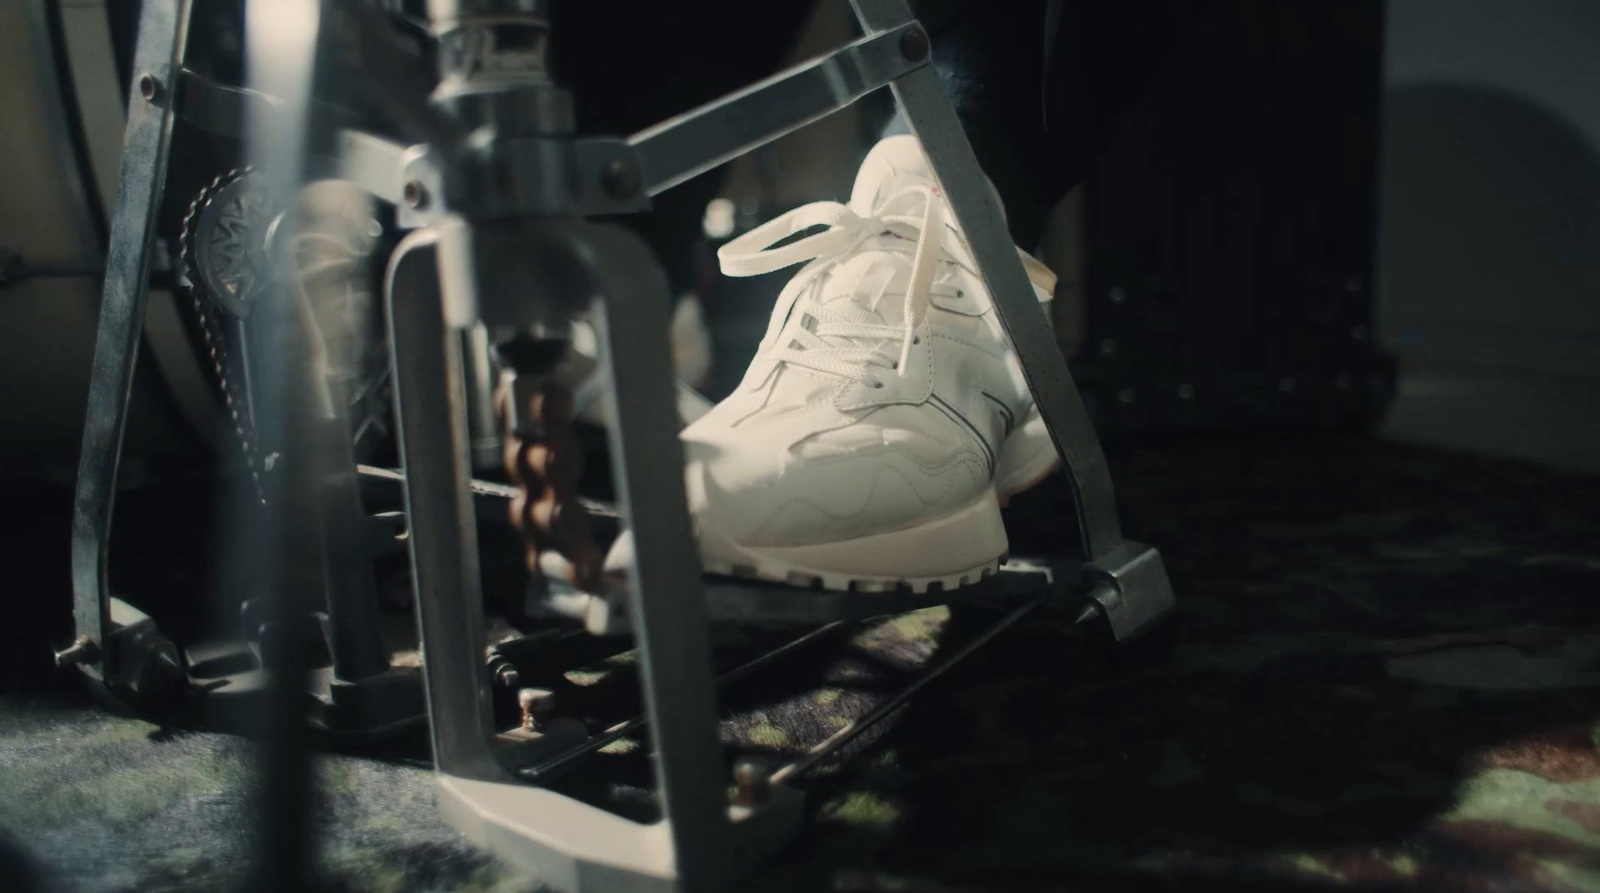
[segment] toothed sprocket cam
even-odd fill
[[[347,397],[357,461],[373,461],[392,448],[389,368],[373,287],[373,258],[382,230],[364,197],[336,184],[319,184],[308,189],[292,228],[284,215],[271,207],[252,168],[224,172],[196,194],[184,217],[179,242],[179,280],[189,299],[178,303],[198,337],[197,343],[259,499],[264,499],[263,477],[272,466],[273,452],[257,432],[252,402],[251,319],[258,303],[292,294],[305,299],[324,341],[331,376],[337,376]],[[293,235],[281,240],[279,233],[293,228]]]

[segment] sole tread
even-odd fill
[[[937,595],[974,585],[997,575],[1004,561],[1002,556],[966,573],[921,578],[901,579],[858,577],[759,564],[735,564],[714,560],[703,561],[704,571],[712,575],[741,579],[756,579],[812,591],[835,591],[873,594],[894,592]]]

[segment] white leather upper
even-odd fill
[[[956,511],[987,492],[1005,436],[1032,410],[1032,400],[962,237],[914,136],[895,136],[878,143],[861,167],[849,206],[825,202],[803,207],[729,243],[721,253],[725,273],[742,276],[808,261],[779,295],[767,333],[737,391],[683,431],[690,509],[700,530],[713,526],[722,537],[747,546],[787,546],[830,542],[909,527]],[[1042,265],[1023,255],[1039,300],[1048,301],[1054,278]],[[825,222],[830,229],[775,248],[771,242]]]

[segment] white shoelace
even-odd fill
[[[816,202],[794,209],[725,244],[717,252],[723,274],[738,277],[759,275],[811,260],[790,284],[796,303],[787,318],[802,320],[800,324],[783,326],[781,332],[769,332],[767,341],[782,333],[784,342],[763,347],[772,360],[858,381],[875,388],[884,385],[869,368],[888,368],[906,376],[910,350],[926,314],[939,260],[952,260],[943,251],[944,203],[934,186],[916,185],[902,189],[880,203],[875,214],[863,217],[838,202]],[[868,272],[855,289],[870,289],[871,307],[875,307],[899,271],[909,264],[909,279],[905,287],[900,325],[888,325],[855,300],[839,297],[822,304],[818,299],[816,280],[853,255],[868,241],[880,235],[915,241],[914,247],[902,248],[892,238],[873,245],[889,263]],[[819,224],[830,228],[777,248],[773,244]],[[898,342],[898,356],[883,352]],[[815,325],[803,324],[807,316]]]

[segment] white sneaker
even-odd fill
[[[798,585],[876,591],[908,585],[915,592],[968,585],[994,572],[1009,548],[999,512],[1002,499],[1041,480],[1058,459],[957,224],[915,136],[886,138],[871,151],[859,172],[848,205],[822,201],[796,209],[724,245],[718,254],[726,275],[752,276],[807,262],[778,297],[766,334],[738,390],[683,431],[689,504],[707,572],[755,577]],[[1055,276],[1039,262],[1020,252],[1039,301],[1049,301]],[[829,229],[777,247],[773,244],[820,224]],[[627,564],[626,537],[610,564]]]

